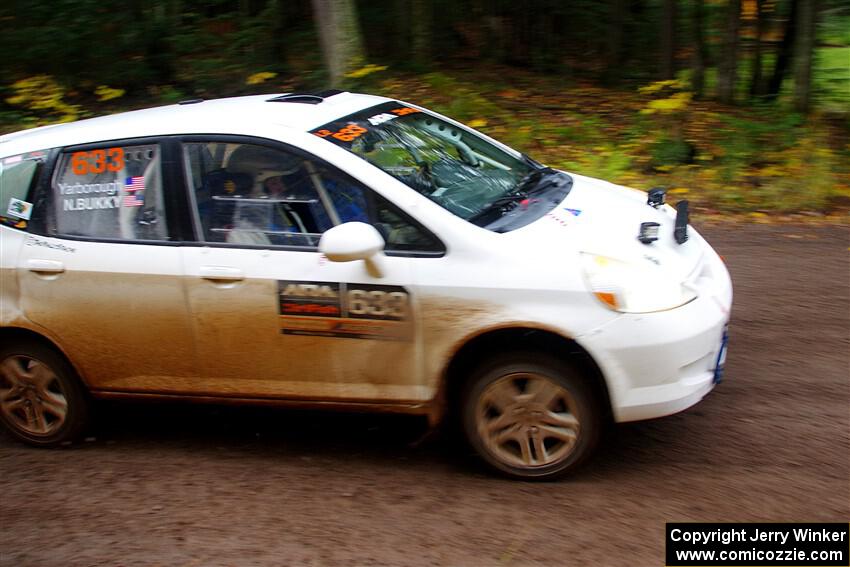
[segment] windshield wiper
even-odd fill
[[[528,197],[527,193],[523,191],[518,191],[520,192],[511,193],[498,198],[493,201],[489,204],[487,208],[491,208],[495,206],[501,206],[524,200]]]
[[[498,212],[505,212],[511,204],[524,200],[528,197],[528,194],[522,191],[508,194],[496,199],[479,211],[467,219],[470,222],[475,223],[475,221],[490,214]]]
[[[560,178],[561,172],[547,166],[542,165],[523,155],[529,164],[533,164],[535,168],[520,179],[514,187],[513,191],[496,199],[466,220],[474,223],[482,218],[492,214],[504,213],[512,209],[515,203],[526,200],[532,195],[540,193],[548,189],[554,184],[554,180]],[[564,176],[567,181],[571,181],[568,177]]]
[[[542,179],[558,173],[556,170],[538,164],[538,167],[527,174],[517,183],[512,192],[497,198],[467,220],[470,222],[474,222],[487,215],[498,212],[504,213],[509,209],[512,204],[528,199],[531,194],[538,193],[550,185],[541,183]]]
[[[516,193],[523,193],[538,192],[549,185],[538,184],[544,177],[548,177],[554,174],[560,173],[550,167],[542,167],[533,170],[520,179],[515,188]]]

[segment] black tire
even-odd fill
[[[73,369],[62,355],[49,346],[33,341],[20,341],[0,347],[0,421],[14,437],[30,445],[41,447],[51,447],[72,442],[80,437],[89,421],[90,407],[89,397]],[[64,408],[64,416],[59,416]]]
[[[516,352],[497,356],[480,365],[466,385],[461,402],[461,419],[467,442],[489,467],[512,478],[527,480],[553,480],[573,471],[588,459],[597,445],[602,427],[602,411],[587,380],[568,364],[548,354],[533,352]]]

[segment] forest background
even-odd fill
[[[244,94],[319,90],[332,86],[409,100],[454,117],[552,166],[640,188],[665,186],[675,198],[688,198],[701,213],[744,215],[760,223],[790,216],[845,221],[850,205],[850,0],[276,0],[129,0],[119,3],[100,0],[57,0],[42,2],[13,0],[0,5],[0,50],[4,55],[0,77],[0,133],[183,100]]]

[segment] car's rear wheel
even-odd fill
[[[586,460],[596,445],[601,430],[601,413],[592,391],[585,379],[564,362],[544,354],[527,352],[501,356],[480,367],[468,384],[462,403],[462,416],[465,433],[470,444],[489,466],[516,479],[549,480],[568,473]]]
[[[65,359],[54,350],[42,344],[33,342],[22,342],[0,347],[0,420],[15,437],[29,444],[39,446],[53,446],[75,440],[82,432],[87,422],[89,411],[88,399],[76,375]]]

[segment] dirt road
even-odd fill
[[[440,440],[411,445],[423,429],[420,421],[402,417],[333,415],[249,409],[184,406],[108,406],[95,440],[67,450],[30,450],[0,435],[0,563],[3,567],[116,565],[165,566],[333,565],[664,565],[664,524],[668,521],[850,521],[850,251],[848,228],[718,225],[703,230],[731,267],[736,293],[726,380],[700,404],[681,414],[660,420],[615,427],[595,460],[577,475],[559,483],[533,484],[508,481],[487,475]]]

